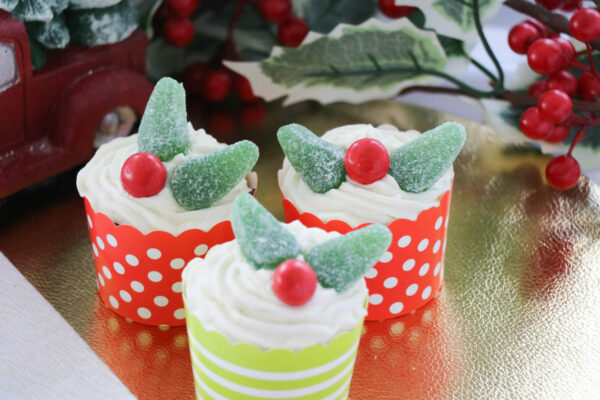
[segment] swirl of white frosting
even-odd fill
[[[340,187],[324,193],[314,193],[297,173],[286,158],[278,174],[279,185],[285,198],[292,202],[300,212],[310,212],[323,221],[342,220],[354,227],[364,223],[375,223],[388,224],[397,219],[416,220],[420,212],[438,205],[442,195],[450,188],[454,174],[452,167],[429,189],[420,193],[412,193],[403,191],[392,176],[386,175],[383,179],[367,185],[361,184],[347,177]],[[357,124],[338,127],[325,133],[321,138],[347,149],[357,140],[365,138],[372,138],[381,142],[390,153],[419,136],[419,131],[410,131],[402,132],[392,125],[382,125],[377,127],[367,124]]]
[[[265,269],[258,270],[246,261],[240,250],[238,243],[234,240],[211,248],[204,259],[196,258],[189,262],[183,273],[183,294],[188,311],[200,321],[206,330],[214,331],[222,335],[231,343],[247,343],[264,350],[280,348],[298,351],[312,345],[328,343],[340,334],[352,330],[362,319],[366,313],[364,306],[368,293],[363,279],[344,292],[338,293],[332,288],[327,289],[318,284],[313,298],[303,306],[289,306],[278,299],[271,288],[274,271]],[[340,235],[334,232],[329,233],[317,228],[308,228],[297,221],[284,226],[299,240],[302,251],[306,252],[315,245]]]
[[[122,166],[128,157],[138,152],[137,134],[122,138],[118,138],[100,147],[94,156],[77,175],[77,187],[80,195],[88,199],[94,211],[105,213],[114,223],[131,225],[145,234],[157,230],[166,231],[176,236],[188,229],[199,229],[207,231],[221,221],[228,220],[233,201],[238,194],[251,191],[245,178],[223,198],[209,208],[189,211],[181,207],[174,199],[169,184],[170,178],[176,167],[188,157],[214,152],[227,146],[218,142],[202,129],[195,131],[189,123],[190,146],[187,154],[178,154],[172,160],[162,163],[166,166],[167,176],[165,186],[159,193],[151,197],[137,198],[132,196],[124,190],[120,178]]]

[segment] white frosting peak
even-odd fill
[[[248,263],[242,254],[236,240],[212,247],[203,259],[197,258],[189,262],[183,273],[184,297],[188,311],[196,317],[208,331],[215,331],[224,336],[232,343],[247,343],[265,350],[279,348],[297,351],[312,345],[328,343],[340,334],[352,330],[362,319],[366,313],[364,306],[367,296],[367,289],[363,279],[344,292],[338,293],[333,289],[327,289],[318,284],[313,298],[305,305],[296,307],[287,305],[277,298],[271,287],[274,271],[265,269],[258,270]],[[307,251],[315,245],[340,235],[334,232],[329,233],[317,228],[308,228],[297,221],[284,226],[297,238],[303,251]]]
[[[340,187],[324,193],[314,193],[295,171],[286,157],[282,169],[278,172],[279,185],[285,198],[292,202],[300,212],[310,212],[325,222],[336,220],[344,221],[353,227],[370,222],[375,223],[388,224],[397,219],[416,220],[421,211],[437,206],[442,195],[450,188],[454,174],[451,167],[429,190],[419,193],[412,193],[403,191],[392,176],[386,175],[383,179],[367,185],[361,184],[347,177]],[[347,149],[358,139],[371,138],[380,141],[390,153],[419,136],[419,132],[413,130],[403,132],[391,125],[382,125],[376,128],[369,124],[345,125],[331,130],[322,135],[323,139]]]
[[[176,167],[188,157],[214,152],[228,145],[220,143],[202,129],[196,131],[189,123],[190,146],[187,154],[178,154],[172,160],[163,163],[167,171],[167,179],[164,187],[157,195],[143,198],[135,198],[124,190],[120,177],[122,167],[127,158],[139,151],[137,144],[137,134],[122,138],[118,138],[100,147],[94,156],[77,175],[77,187],[80,195],[88,199],[94,211],[105,213],[114,223],[131,225],[145,234],[157,230],[165,231],[177,236],[187,229],[199,229],[207,231],[221,221],[228,220],[233,201],[238,194],[250,191],[247,182],[243,180],[223,198],[209,208],[189,211],[181,207],[173,197],[169,183],[170,178]]]

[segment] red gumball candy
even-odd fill
[[[346,171],[349,177],[355,181],[362,184],[370,184],[379,180],[386,176],[390,166],[390,158],[388,152],[381,142],[375,139],[366,138],[358,140],[351,145],[346,153],[344,161]]]
[[[182,18],[186,18],[192,15],[198,6],[198,0],[167,0],[167,5],[178,17]]]
[[[291,259],[283,262],[276,268],[273,278],[272,289],[277,297],[283,302],[291,306],[300,306],[305,304],[312,299],[317,287],[317,278],[315,272],[309,264],[303,261],[295,259]]]
[[[134,154],[127,159],[124,164],[121,171],[121,181],[124,189],[131,195],[137,198],[154,196],[162,190],[165,184],[167,174],[165,166],[157,156],[151,153],[140,152]]]
[[[167,40],[172,46],[177,47],[185,47],[191,43],[193,39],[194,35],[194,27],[192,23],[189,19],[179,18],[170,18],[165,22],[164,29],[164,33]]]
[[[556,157],[549,162],[546,168],[545,173],[549,183],[554,187],[561,190],[566,190],[571,188],[576,185],[581,175],[581,171],[579,163],[570,155],[562,155],[557,157]]]

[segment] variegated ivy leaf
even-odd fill
[[[426,21],[426,28],[435,30],[439,34],[451,37],[465,41],[469,45],[474,44],[478,39],[478,35],[476,29],[473,9],[472,5],[475,0],[396,0],[396,5],[402,5],[418,7],[425,15]],[[479,0],[479,8],[480,18],[483,25],[493,18],[498,12],[504,0]]]
[[[441,71],[456,75],[459,63],[453,64],[453,71],[447,71],[448,59],[434,32],[419,29],[405,18],[388,22],[372,19],[359,26],[339,25],[327,36],[311,32],[300,47],[294,49],[276,47],[269,58],[260,62],[225,62],[228,67],[247,77],[256,93],[268,101],[287,95],[286,105],[306,99],[314,99],[324,103],[343,101],[358,103],[374,99],[394,96],[403,88],[414,84],[431,82],[431,78],[422,69]]]

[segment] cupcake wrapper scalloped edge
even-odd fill
[[[327,345],[312,345],[300,351],[281,349],[262,350],[252,345],[244,343],[232,344],[223,336],[216,332],[206,330],[196,317],[187,310],[187,327],[197,398],[230,399],[343,399],[347,397],[362,329],[362,319],[351,331],[340,334]]]
[[[393,318],[413,312],[434,298],[441,287],[442,281],[448,222],[452,189],[451,188],[442,195],[438,205],[420,212],[416,220],[398,219],[387,225],[393,235],[392,243],[380,260],[365,276],[369,293],[369,304],[367,320],[379,320]],[[308,212],[300,213],[295,205],[282,194],[286,223],[298,220],[308,227],[316,227],[329,231],[335,231],[344,234],[368,225],[368,222],[355,228],[340,220],[323,221],[314,214]]]

